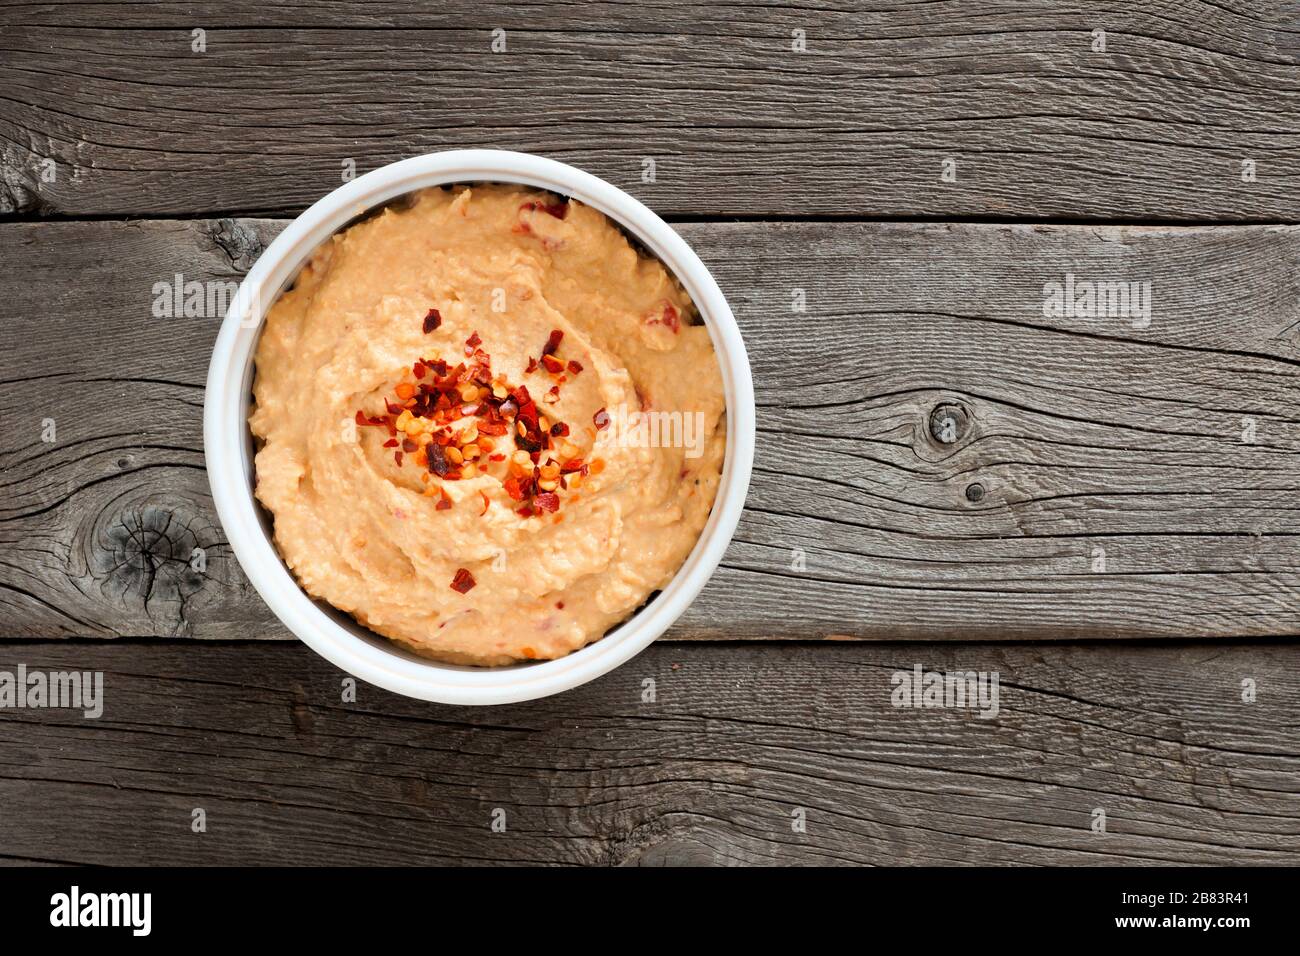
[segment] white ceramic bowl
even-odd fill
[[[542,697],[581,685],[626,662],[666,630],[699,594],[721,559],[739,520],[750,477],[755,439],[755,411],[751,375],[741,334],[724,296],[703,263],[675,231],[640,202],[611,184],[570,166],[534,155],[492,150],[456,150],[415,157],[375,170],[341,186],[306,210],[273,241],[248,274],[220,329],[210,366],[205,395],[204,447],[215,507],[237,560],[266,603],[288,628],[323,657],[362,680],[411,697],[453,704],[500,704]],[[669,585],[627,621],[601,639],[561,659],[492,668],[473,668],[429,661],[405,651],[325,603],[311,599],[298,585],[273,546],[269,521],[253,496],[253,447],[248,425],[254,354],[265,310],[292,281],[313,250],[357,217],[405,193],[437,185],[473,182],[519,183],[570,196],[606,214],[638,240],[677,277],[703,316],[721,365],[727,410],[727,447],[721,483],[711,515],[694,549]]]

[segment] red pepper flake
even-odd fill
[[[552,374],[558,374],[564,370],[564,363],[549,353],[542,356],[541,362],[548,372]]]
[[[399,450],[394,452],[394,456],[396,464],[400,467],[403,463],[403,452]]]
[[[527,365],[525,369],[525,374],[530,374],[536,371],[538,367],[538,363],[536,359],[530,357]]]
[[[455,573],[455,575],[450,585],[452,589],[464,594],[473,588],[476,584],[474,577],[467,569],[459,568]]]
[[[567,364],[567,370],[575,376],[584,370],[584,366],[575,360],[569,360]]]
[[[489,460],[495,462],[499,462],[505,460],[506,456],[502,453],[496,453],[489,455]]]
[[[404,410],[402,406],[385,398],[386,409],[390,415],[399,415]]]
[[[535,496],[533,500],[533,504],[542,511],[553,513],[559,509],[559,497],[553,492],[542,492]]]
[[[404,452],[411,453],[416,451],[419,447],[417,443],[408,438],[404,438],[401,443],[402,449]]]
[[[483,501],[483,505],[482,509],[479,513],[479,516],[483,516],[489,510],[490,504],[490,499],[485,491],[479,491]]]
[[[503,484],[504,489],[513,500],[522,501],[527,497],[527,488],[523,479],[517,476],[510,476]]]
[[[535,513],[532,507],[528,505],[526,505],[518,509],[516,513],[525,518],[532,517]]]
[[[570,433],[569,426],[563,422],[555,422],[550,429],[550,434],[554,437],[567,437]]]
[[[430,309],[424,318],[423,323],[423,333],[429,334],[441,326],[442,318],[438,309]]]
[[[481,338],[475,330],[466,341],[464,351],[464,355],[469,356],[474,355],[475,351],[482,341]]]
[[[583,458],[573,458],[561,465],[561,470],[565,473],[570,473],[581,470],[584,466]]]
[[[435,506],[435,510],[447,510],[452,507],[452,503],[450,499],[447,495],[444,489],[439,489],[440,498],[439,499]]]
[[[387,448],[397,448],[399,442],[394,438],[388,440],[383,443],[382,447]]]
[[[663,323],[675,333],[679,331],[680,325],[680,319],[678,311],[671,303],[667,303],[663,311]]]
[[[417,378],[422,378],[426,375],[428,370],[422,361],[416,361],[413,365],[412,371],[414,376]]]
[[[563,201],[556,203],[545,203],[534,201],[522,203],[519,210],[530,211],[534,211],[539,209],[556,218],[562,220],[566,218],[569,210],[569,206],[567,201]]]
[[[546,344],[543,349],[542,356],[553,355],[557,350],[562,340],[564,335],[563,331],[557,329],[551,331]]]
[[[559,610],[563,610],[565,606],[565,602],[561,600],[556,602],[555,607]]]
[[[526,387],[520,386],[512,396],[518,403],[516,434],[516,443],[518,447],[530,452],[540,451],[543,441],[543,437],[540,432],[539,415],[535,404],[529,395]]]
[[[430,443],[427,450],[428,460],[428,470],[433,473],[441,477],[447,476],[450,468],[445,456],[445,453],[442,446],[437,443]]]
[[[610,416],[605,408],[601,408],[593,415],[593,422],[598,430],[602,430],[609,426],[610,420]]]

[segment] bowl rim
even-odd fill
[[[550,158],[505,150],[463,149],[424,154],[383,166],[341,185],[304,211],[271,242],[246,275],[223,320],[213,350],[204,397],[204,450],[214,505],[232,551],[251,583],[279,620],[313,650],[351,675],[399,694],[428,701],[461,705],[503,704],[534,699],[569,690],[609,672],[643,650],[677,620],[703,588],[721,560],[738,524],[750,480],[755,440],[755,408],[751,373],[741,333],[724,295],[704,263],[676,231],[636,198],[594,175]],[[261,523],[252,491],[247,445],[252,359],[265,311],[319,245],[357,218],[404,194],[428,187],[475,182],[516,183],[570,196],[606,214],[664,263],[690,295],[709,330],[722,373],[728,429],[722,477],[709,519],[689,555],[667,586],[607,635],[557,660],[482,668],[445,664],[403,652],[396,644],[332,613],[300,588]]]

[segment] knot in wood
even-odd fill
[[[241,272],[247,272],[264,250],[262,240],[252,229],[235,219],[226,218],[218,220],[209,233],[213,242],[225,255],[233,268]]]
[[[178,606],[203,587],[206,557],[188,519],[169,508],[148,504],[129,507],[106,521],[90,556],[90,569],[108,591],[122,597],[133,596],[141,600],[147,610],[152,605],[171,603]]]
[[[955,444],[964,439],[969,430],[970,420],[968,412],[962,406],[949,402],[945,402],[936,406],[932,411],[929,418],[929,428],[931,436],[938,442],[945,445]]]

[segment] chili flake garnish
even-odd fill
[[[393,387],[396,400],[384,398],[387,415],[373,417],[358,409],[356,416],[357,425],[386,427],[390,437],[382,445],[392,451],[399,468],[409,456],[420,470],[426,496],[435,497],[434,510],[447,510],[453,505],[444,488],[431,477],[449,481],[468,480],[484,474],[499,480],[509,498],[520,505],[514,511],[525,518],[549,514],[560,520],[561,493],[577,487],[588,471],[578,447],[568,440],[570,425],[541,414],[541,404],[554,405],[558,400],[566,366],[571,372],[577,363],[565,364],[553,354],[564,339],[562,330],[550,332],[540,360],[555,378],[540,400],[534,398],[525,384],[513,385],[491,371],[491,357],[479,347],[483,339],[474,331],[465,342],[465,360],[452,365],[443,358],[419,356],[410,366],[411,375]],[[434,308],[425,321],[430,331],[441,324],[441,314]],[[490,509],[491,498],[482,490],[482,516]],[[601,408],[595,419],[608,421],[608,413]],[[537,359],[529,359],[530,372],[540,367]]]
[[[568,371],[575,376],[583,371],[584,366],[575,360],[568,360],[567,367]]]
[[[562,220],[566,218],[569,210],[568,201],[556,203],[546,203],[534,201],[531,201],[521,204],[520,209],[530,211],[541,209],[551,216]]]
[[[474,577],[467,569],[459,568],[455,573],[455,575],[450,585],[452,589],[464,594],[473,588],[476,584]]]
[[[664,306],[662,322],[675,333],[679,331],[680,325],[680,320],[678,311],[670,302]]]
[[[423,332],[427,334],[431,333],[441,325],[442,319],[440,312],[436,308],[432,308],[425,316],[423,322]]]
[[[427,448],[428,468],[429,471],[442,477],[447,475],[449,468],[445,453],[442,446],[436,443],[430,443]]]
[[[593,416],[593,422],[598,430],[602,430],[609,426],[610,421],[610,417],[606,409],[602,407]]]

